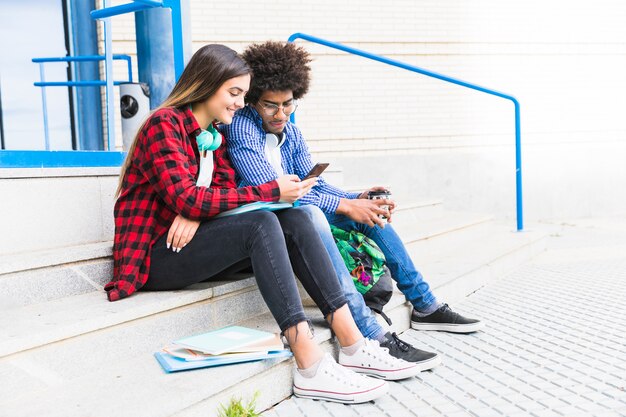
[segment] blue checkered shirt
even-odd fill
[[[252,106],[249,105],[237,112],[231,124],[222,127],[222,131],[227,138],[226,142],[231,159],[236,171],[239,186],[258,185],[275,179],[279,176],[265,156],[266,133],[262,126],[262,118]],[[285,143],[280,147],[283,170],[285,174],[295,174],[302,180],[314,165],[302,134],[298,127],[288,121],[284,129]],[[307,194],[300,199],[300,204],[313,204],[319,207],[326,213],[335,213],[341,198],[357,199],[360,193],[348,193],[328,183],[320,176],[317,185]]]

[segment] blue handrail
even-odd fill
[[[156,7],[167,8],[171,9],[172,26],[173,48],[175,75],[177,81],[184,69],[184,64],[182,26],[182,16],[180,0],[132,0],[131,3],[124,4],[91,11],[91,17],[96,20],[108,18],[122,14],[141,11]]]
[[[38,58],[33,58],[32,62],[36,63],[59,62],[84,62],[101,61],[106,59],[106,57],[102,55],[83,55],[81,56],[68,56],[60,57]],[[113,54],[113,60],[125,60],[127,64],[128,82],[132,82],[132,67],[131,56],[124,54]]]
[[[44,64],[58,62],[89,62],[105,60],[106,56],[96,55],[85,55],[81,56],[49,57],[33,58],[31,62],[39,64],[40,68],[40,82],[35,82],[33,86],[41,87],[44,125],[44,131],[45,147],[46,151],[50,150],[49,131],[47,109],[47,99],[45,87],[73,87],[96,86],[106,86],[106,82],[99,80],[74,81],[54,82],[49,82],[45,81],[45,77]],[[131,56],[123,54],[116,54],[112,56],[114,60],[124,60],[127,62],[128,82],[132,82],[132,73]],[[119,85],[122,82],[114,82],[115,85]]]
[[[288,42],[293,42],[297,39],[301,39],[335,49],[393,66],[441,80],[447,82],[506,99],[512,101],[514,105],[515,113],[516,157],[516,201],[517,231],[523,231],[523,225],[522,177],[521,158],[521,140],[520,117],[520,105],[517,99],[511,95],[487,88],[428,70],[361,50],[302,33],[294,33],[288,38]]]
[[[98,20],[103,20],[105,29],[106,83],[107,119],[108,150],[112,149],[112,141],[114,121],[113,87],[112,74],[112,35],[110,22],[110,18],[121,14],[132,13],[158,7],[169,8],[171,13],[173,44],[174,69],[176,82],[184,70],[184,59],[182,25],[182,13],[180,0],[133,0],[129,3],[109,7],[109,0],[104,0],[102,9],[93,10],[90,14],[93,19]]]

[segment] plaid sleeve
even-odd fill
[[[153,118],[144,137],[146,141],[145,146],[147,156],[142,162],[142,171],[159,196],[171,210],[189,219],[200,220],[214,216],[224,211],[232,209],[244,204],[256,201],[278,201],[280,196],[278,185],[275,181],[260,185],[241,188],[209,188],[196,186],[196,180],[190,171],[189,154],[184,149],[185,143],[180,133],[181,129],[175,118],[164,116]],[[229,163],[221,157],[216,159],[216,163]],[[227,185],[234,184],[234,178],[232,182],[224,181]]]

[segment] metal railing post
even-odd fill
[[[41,90],[42,94],[43,120],[44,124],[44,130],[45,150],[49,152],[50,148],[49,131],[47,109],[47,100],[45,88],[43,86]],[[45,82],[45,77],[44,64],[40,62],[40,78],[41,82]]]
[[[105,77],[106,85],[105,89],[106,93],[107,111],[107,150],[110,151],[113,149],[112,139],[114,136],[115,125],[114,106],[113,76],[112,53],[112,31],[110,18],[103,18],[105,43]],[[109,0],[104,0],[104,8],[108,7]]]
[[[520,105],[517,99],[513,98],[513,102],[515,107],[515,124],[516,146],[516,206],[517,228],[518,232],[523,230],[523,212],[522,179],[521,145],[521,133],[520,110]]]
[[[181,4],[180,0],[165,0],[164,7],[170,8],[171,13],[173,44],[173,53],[175,77],[175,81],[176,83],[182,74],[185,65],[184,58],[184,44],[183,40],[182,17]]]

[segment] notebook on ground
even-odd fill
[[[267,351],[272,350],[279,346],[282,350],[282,344],[275,333],[266,332],[264,331],[237,326],[229,326],[221,329],[180,339],[173,342],[173,344],[181,347],[214,355],[220,355],[224,353]]]
[[[237,357],[230,357],[230,355],[222,356],[218,356],[214,358],[202,360],[188,361],[176,358],[164,352],[156,352],[154,355],[164,370],[169,373],[188,370],[211,367],[230,364],[250,362],[265,359],[270,359],[290,357],[293,355],[289,350],[284,349],[279,351],[261,352],[255,356]]]
[[[165,352],[174,357],[188,361],[203,360],[210,358],[214,358],[218,356],[239,357],[249,356],[264,352],[283,350],[284,348],[283,344],[279,337],[276,333],[274,338],[260,343],[256,343],[237,349],[239,352],[231,353],[226,353],[219,355],[213,355],[195,350],[190,349],[174,344],[169,345],[161,349]]]

